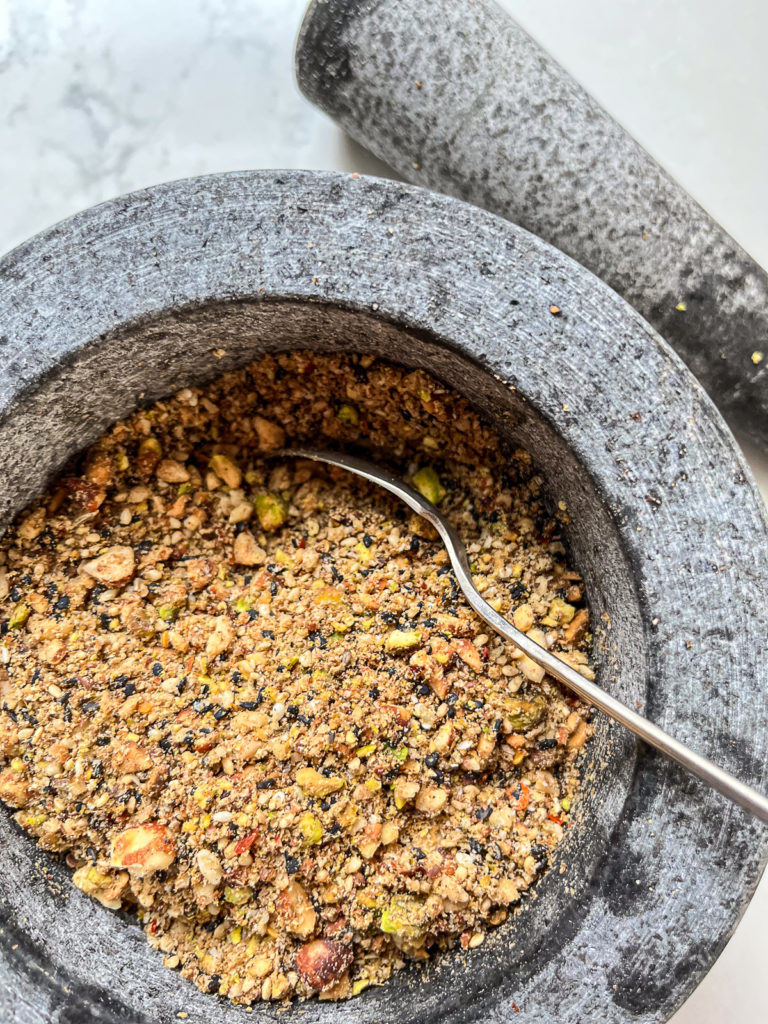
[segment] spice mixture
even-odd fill
[[[0,545],[0,796],[45,849],[66,853],[77,886],[110,908],[136,908],[152,945],[199,987],[242,1002],[299,997],[341,998],[383,981],[408,958],[424,959],[435,948],[478,946],[544,869],[564,833],[578,780],[575,759],[590,734],[588,709],[475,617],[459,591],[444,550],[429,526],[386,493],[342,471],[273,454],[287,443],[356,448],[394,467],[448,513],[468,546],[478,587],[494,607],[588,676],[588,619],[580,577],[567,568],[556,522],[539,500],[540,481],[524,451],[507,452],[466,402],[430,377],[365,357],[293,353],[265,358],[202,389],[187,389],[115,425],[66,476],[21,516]]]

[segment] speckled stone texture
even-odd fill
[[[768,534],[761,503],[728,429],[690,373],[636,312],[582,267],[516,226],[461,202],[397,183],[326,173],[256,172],[192,179],[121,198],[66,221],[0,261],[0,524],[18,510],[69,457],[131,408],[275,350],[295,347],[376,352],[434,373],[482,407],[501,434],[527,447],[543,470],[551,498],[569,503],[573,557],[587,579],[593,616],[601,624],[599,680],[669,730],[754,785],[768,785],[768,666],[758,649],[768,631]],[[69,874],[0,812],[0,1019],[5,1024],[175,1024],[182,1010],[191,1024],[232,1024],[257,1019],[348,1024],[463,1024],[471,1021],[558,1024],[662,1022],[691,991],[726,942],[754,890],[768,852],[765,830],[600,717],[585,769],[580,819],[561,849],[567,870],[547,873],[534,900],[475,951],[450,954],[342,1005],[312,1002],[283,1013],[260,1007],[254,1014],[202,994],[164,967],[133,919],[109,912],[70,885]]]
[[[313,0],[304,21],[296,50],[297,78],[302,91],[356,139],[411,181],[468,200],[527,228],[578,260],[630,302],[678,351],[731,423],[764,449],[768,446],[768,277],[761,267],[594,101],[493,0]]]

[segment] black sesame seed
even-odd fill
[[[231,675],[231,682],[236,685],[241,683],[243,678],[241,674],[238,670],[234,670]]]
[[[270,639],[274,639],[274,633],[272,630],[264,629],[261,631],[262,637]]]
[[[96,742],[97,746],[105,746],[111,743],[111,737],[107,735],[104,735],[97,737]]]
[[[67,595],[63,595],[59,597],[54,606],[56,610],[65,611],[69,609],[70,605],[70,599]]]
[[[374,542],[373,537],[369,534],[366,531],[363,535],[363,543],[366,548],[370,548]]]
[[[546,738],[538,741],[538,749],[543,750],[547,750],[552,749],[557,747],[557,740],[553,738]]]
[[[256,783],[256,788],[260,790],[267,790],[275,788],[276,782],[274,778],[266,778],[261,780]]]
[[[163,670],[163,666],[158,662],[154,662],[152,666],[152,673],[154,677],[158,677],[162,674]]]
[[[287,853],[284,854],[285,860],[286,871],[289,876],[297,873],[300,866],[300,860],[291,856]]]
[[[222,720],[228,713],[228,709],[223,707],[218,707],[213,713],[214,719],[218,721]]]
[[[429,768],[434,768],[438,765],[439,759],[438,753],[434,752],[428,755],[425,759],[425,765]]]

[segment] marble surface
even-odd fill
[[[337,168],[387,174],[387,169],[353,144],[299,96],[292,78],[292,46],[305,0],[110,0],[0,0],[0,253],[53,222],[115,194],[165,180],[213,171],[268,166]],[[581,0],[503,0],[503,4],[679,179],[763,265],[768,265],[768,210],[763,201],[768,132],[764,113],[768,92],[768,68],[762,45],[768,31],[768,8],[748,0],[644,0]],[[757,1024],[765,1019],[761,977],[768,932],[768,881],[764,880],[730,944],[704,982],[673,1019],[675,1024],[719,1024],[726,1015],[745,1024]],[[746,450],[764,493],[768,499],[768,459]]]

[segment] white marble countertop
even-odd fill
[[[109,0],[0,0],[0,253],[71,213],[117,194],[166,180],[214,171],[260,167],[336,168],[390,174],[301,98],[292,80],[292,44],[306,0]],[[768,34],[768,6],[751,0],[585,0],[501,0],[505,7],[583,83],[764,266],[768,266],[768,212],[764,186],[768,152],[768,64],[763,47]],[[768,881],[764,880],[731,941],[706,979],[673,1019],[674,1024],[720,1024],[725,1019],[754,1024],[767,1020],[762,984],[768,935]],[[746,451],[768,501],[768,459]]]

